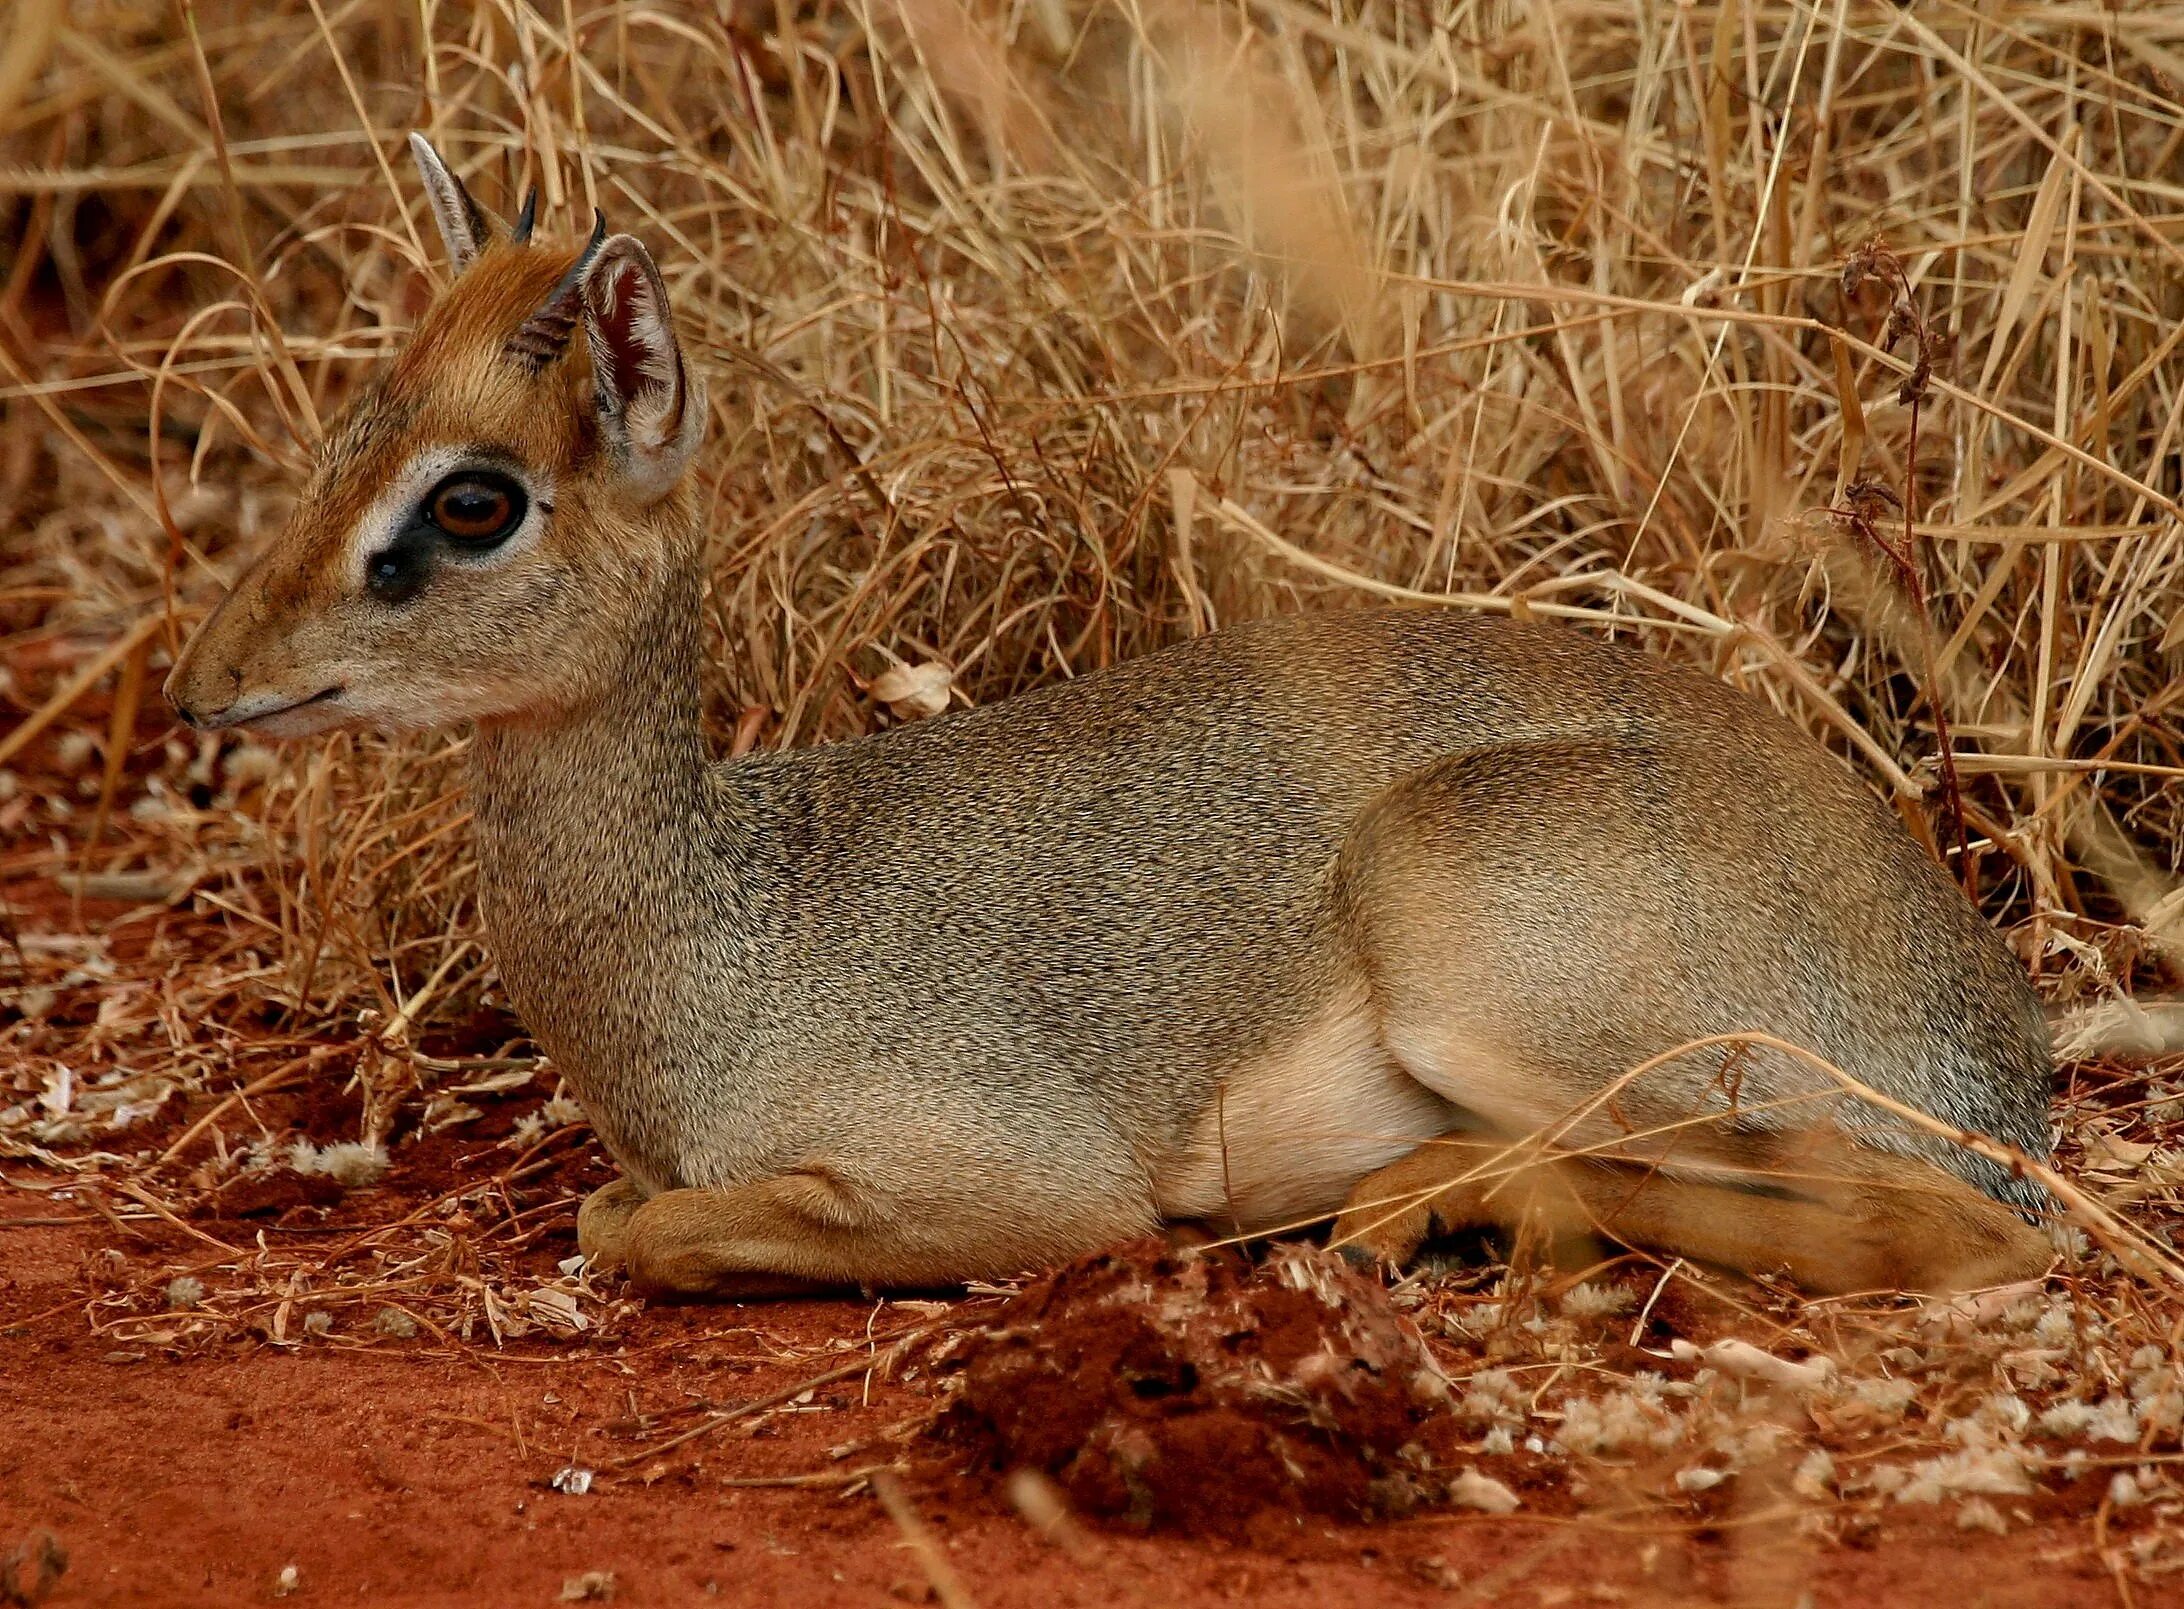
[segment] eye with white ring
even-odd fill
[[[464,470],[440,482],[425,499],[420,511],[430,524],[462,547],[475,550],[497,546],[520,525],[528,508],[528,498],[523,488],[511,478],[491,471]]]
[[[383,604],[403,605],[425,593],[441,571],[490,566],[522,545],[553,513],[550,489],[518,469],[513,453],[493,446],[435,448],[418,454],[390,483],[361,521],[352,539],[357,580],[363,592]]]

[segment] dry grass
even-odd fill
[[[492,1079],[530,1077],[528,1048],[470,1028],[494,984],[476,933],[450,747],[341,739],[290,757],[167,733],[154,690],[179,635],[283,516],[297,464],[369,359],[395,347],[440,270],[398,136],[425,127],[492,206],[542,186],[544,231],[574,234],[593,203],[653,244],[710,381],[715,724],[723,746],[823,741],[893,719],[868,688],[893,666],[943,664],[959,701],[985,702],[1243,616],[1407,597],[1566,618],[1731,677],[1825,740],[1954,865],[2059,1004],[2174,986],[2184,952],[2184,12],[2082,4],[1307,0],[936,0],[448,7],[20,0],[0,52],[0,690],[0,872],[11,904],[0,1151],[53,1178],[127,1183],[152,1217],[274,1154],[252,1102],[304,1082],[361,1081],[367,1139],[464,1122]],[[2057,1330],[1994,1389],[2093,1400],[2173,1373],[2184,1295],[2088,1252],[2024,1322]],[[2184,1186],[2177,1060],[2078,1066],[2062,1094],[2066,1172],[2096,1199],[2165,1237]],[[476,1252],[395,1238],[371,1277],[431,1296],[433,1324],[499,1323]],[[196,1311],[284,1331],[297,1281],[345,1275],[267,1253]],[[1884,1358],[1897,1317],[1813,1318],[1804,1338]],[[131,1132],[206,1094],[234,1098],[148,1151]],[[532,1167],[555,1131],[533,1124],[490,1189]],[[2134,1454],[2175,1447],[2174,1417],[2144,1416]],[[2003,1368],[1983,1339],[1952,1354],[1970,1374]]]

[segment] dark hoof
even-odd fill
[[[1380,1259],[1359,1242],[1349,1242],[1334,1248],[1349,1266],[1360,1273],[1377,1276],[1382,1276],[1387,1272]]]

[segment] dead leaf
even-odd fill
[[[895,666],[874,680],[869,689],[874,697],[887,704],[896,716],[907,719],[934,716],[945,710],[949,703],[953,674],[949,667],[935,662]]]
[[[2158,1148],[2152,1144],[2128,1141],[2108,1133],[2096,1133],[2087,1141],[2085,1154],[2087,1167],[2099,1171],[2128,1173],[2137,1171]]]

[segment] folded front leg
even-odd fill
[[[757,1181],[718,1188],[679,1188],[653,1195],[630,1215],[621,1254],[633,1286],[641,1293],[730,1299],[848,1289],[929,1289],[1038,1269],[1154,1226],[1149,1209],[1111,1193],[1094,1193],[1074,1171],[985,1176],[958,1158],[935,1157],[929,1167],[851,1170],[851,1165],[816,1160]]]
[[[882,1228],[885,1216],[821,1168],[795,1171],[753,1183],[719,1189],[685,1188],[663,1191],[641,1204],[629,1218],[620,1256],[634,1290],[643,1295],[727,1299],[798,1295],[899,1282]]]
[[[810,1111],[769,1114],[768,1129],[802,1128],[802,1144],[772,1146],[772,1170],[760,1174],[747,1156],[695,1146],[664,1173],[722,1182],[666,1189],[638,1203],[627,1187],[610,1186],[587,1202],[579,1222],[580,1243],[605,1266],[622,1265],[641,1294],[728,1298],[864,1289],[929,1290],[1051,1267],[1092,1249],[1153,1231],[1159,1223],[1142,1163],[1123,1136],[1103,1127],[1096,1112],[1060,1107],[1012,1124],[991,1111],[947,1100],[948,1090],[904,1083],[918,1103],[894,1107],[865,1097],[834,1110],[818,1090]]]

